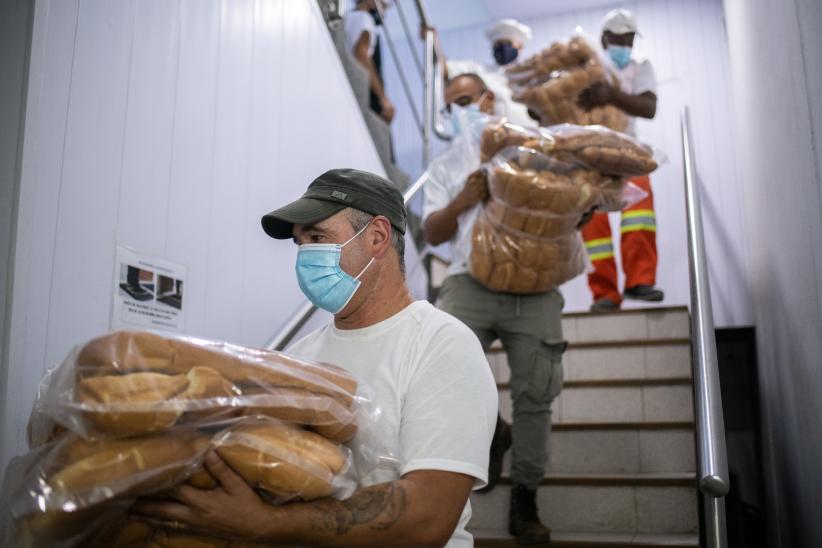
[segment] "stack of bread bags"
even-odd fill
[[[610,105],[600,106],[586,111],[577,106],[580,93],[593,84],[606,81],[617,86],[618,78],[607,66],[600,55],[581,34],[570,39],[567,43],[557,42],[531,57],[509,67],[506,72],[515,100],[523,103],[540,117],[541,124],[546,126],[566,123],[580,125],[600,125],[622,132],[628,127],[629,119],[622,111]]]
[[[480,153],[488,179],[489,195],[474,226],[469,271],[474,278],[493,291],[520,294],[543,293],[575,277],[585,269],[586,259],[577,228],[584,214],[594,209],[618,210],[627,205],[623,199],[625,178],[649,173],[657,167],[652,150],[629,136],[601,126],[578,126],[566,124],[544,128],[525,128],[508,123],[504,119],[490,121],[483,130],[480,141]]]
[[[139,496],[162,496],[163,492],[186,482],[203,489],[216,488],[217,482],[201,465],[210,448],[271,503],[349,496],[357,486],[351,451],[347,446],[375,410],[366,408],[356,379],[336,366],[298,360],[281,353],[192,338],[166,337],[147,332],[121,331],[99,337],[73,351],[66,361],[44,379],[30,426],[31,453],[14,460],[7,471],[3,491],[6,506],[5,543],[16,546],[164,546],[236,546],[222,541],[162,532],[124,519],[130,506]]]

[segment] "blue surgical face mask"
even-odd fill
[[[622,69],[629,64],[631,55],[631,47],[609,44],[607,47],[607,51],[611,59],[618,68]]]
[[[368,224],[355,235],[343,244],[304,244],[299,246],[296,264],[296,273],[299,285],[306,297],[316,306],[333,314],[340,312],[349,302],[361,284],[360,278],[373,262],[374,257],[355,278],[341,269],[340,263],[342,248],[364,232]]]
[[[451,122],[454,136],[461,134],[463,130],[467,133],[482,126],[487,115],[480,110],[480,105],[485,97],[485,92],[477,101],[464,107],[456,105],[451,105]]]

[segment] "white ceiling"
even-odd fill
[[[554,14],[599,7],[623,4],[620,0],[423,0],[427,8],[430,19],[440,30],[446,30],[489,23],[500,18],[513,18],[525,20]],[[395,0],[402,8],[412,27],[416,27],[414,0]],[[389,12],[388,17],[389,31],[401,33],[397,14]],[[396,6],[390,11],[396,11]]]

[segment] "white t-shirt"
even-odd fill
[[[423,224],[432,213],[447,206],[462,190],[468,175],[480,167],[480,153],[474,141],[459,134],[452,142],[450,146],[431,162],[428,169],[429,179],[425,184],[422,216]],[[472,244],[472,231],[474,223],[481,210],[481,204],[462,213],[458,218],[457,231],[450,242],[451,260],[446,272],[446,276],[456,275],[468,272],[467,260],[470,255]]]
[[[535,127],[539,124],[528,115],[527,108],[524,104],[512,100],[512,92],[507,78],[504,73],[504,67],[497,65],[486,65],[470,60],[456,60],[447,62],[449,79],[461,74],[470,73],[477,74],[494,94],[495,98],[495,114],[506,118],[512,123],[526,127]]]
[[[621,90],[626,93],[637,95],[647,92],[657,93],[657,82],[654,69],[650,61],[645,58],[637,58],[633,57],[630,61],[623,69],[619,69],[615,64],[611,63],[611,67],[619,77]],[[636,135],[635,124],[635,117],[629,115],[630,121],[629,126],[626,132],[632,135]]]
[[[368,32],[369,40],[368,53],[369,57],[373,56],[377,39],[377,27],[371,15],[366,11],[358,10],[354,10],[345,17],[345,30],[349,51],[353,54],[355,53],[354,49],[363,32]]]
[[[479,342],[470,329],[450,315],[437,309],[425,301],[416,301],[395,315],[377,324],[362,329],[341,330],[330,324],[310,334],[289,348],[289,353],[307,359],[333,363],[348,370],[372,389],[375,403],[382,411],[380,426],[397,450],[401,469],[392,477],[370,477],[363,483],[370,484],[388,481],[416,470],[437,470],[462,473],[476,478],[475,489],[486,485],[489,449],[496,422],[498,402],[496,386]],[[447,547],[472,547],[473,538],[465,529],[472,514],[469,500]]]

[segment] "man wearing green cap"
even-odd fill
[[[179,502],[140,502],[133,511],[161,525],[220,536],[280,545],[367,546],[473,546],[473,538],[465,529],[471,514],[469,493],[487,482],[488,452],[497,414],[497,391],[477,337],[462,323],[424,301],[413,301],[405,283],[403,256],[406,215],[402,196],[391,183],[376,175],[352,169],[330,170],[316,179],[300,199],[262,217],[265,232],[275,239],[293,239],[299,247],[296,268],[299,285],[312,303],[334,314],[334,321],[296,343],[288,352],[303,358],[336,364],[349,370],[372,389],[385,439],[398,461],[397,469],[378,469],[362,480],[359,490],[344,502],[330,499],[276,506],[265,504],[217,455],[209,454],[205,464],[221,483],[221,488],[206,492],[185,486],[173,493]]]

